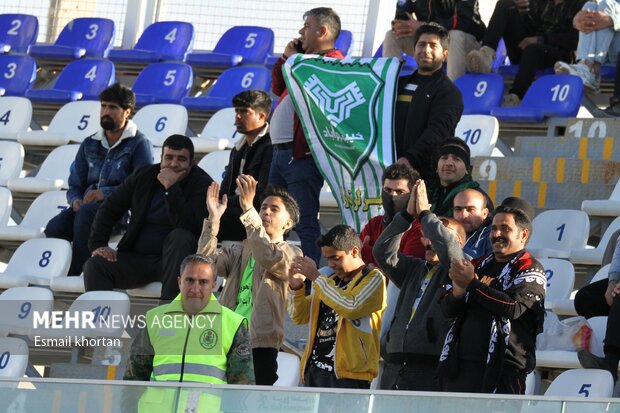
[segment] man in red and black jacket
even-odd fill
[[[300,37],[292,40],[288,43],[281,58],[272,69],[272,91],[280,98],[271,120],[271,138],[273,146],[273,156],[269,178],[269,184],[283,186],[293,195],[300,207],[300,220],[295,229],[300,239],[304,255],[310,257],[318,264],[321,253],[315,242],[321,233],[318,219],[320,191],[323,185],[323,178],[315,163],[305,137],[303,129],[287,89],[282,73],[282,66],[288,57],[296,53],[316,54],[327,57],[342,59],[345,55],[334,47],[336,39],[340,32],[340,18],[332,8],[318,7],[304,13],[304,25],[299,31]]]

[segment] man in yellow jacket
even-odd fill
[[[296,257],[291,267],[289,283],[292,297],[289,307],[289,313],[293,321],[298,324],[310,323],[310,333],[301,364],[301,377],[306,387],[353,388],[368,389],[372,380],[377,376],[379,363],[379,336],[382,314],[385,307],[385,283],[383,274],[371,265],[366,265],[361,257],[361,241],[353,229],[345,225],[337,225],[319,239],[317,243],[334,274],[329,276],[319,273],[313,260],[307,257]],[[311,295],[305,295],[304,282],[306,278],[312,281],[313,290]]]
[[[155,308],[147,312],[145,326],[134,340],[124,376],[125,380],[189,382],[219,384],[255,384],[252,356],[246,319],[221,305],[212,293],[216,280],[214,259],[200,255],[190,255],[184,259],[181,265],[181,274],[178,278],[180,293],[172,302]],[[183,405],[196,411],[217,411],[217,403],[205,393],[197,397],[177,396],[174,388],[149,388],[138,401],[139,411],[176,411],[175,407]]]

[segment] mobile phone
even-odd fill
[[[301,40],[297,39],[295,39],[294,43],[294,47],[297,52],[300,53],[305,53],[305,50],[303,49]]]
[[[397,10],[395,15],[395,19],[400,20],[409,20],[410,18],[408,14],[408,13],[403,10]]]

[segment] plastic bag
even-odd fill
[[[547,311],[544,323],[544,330],[537,338],[537,350],[553,350],[576,351],[580,349],[590,349],[592,330],[584,317],[580,316],[571,317],[563,320],[559,320],[556,314]]]

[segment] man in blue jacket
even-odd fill
[[[70,274],[80,274],[84,263],[90,255],[88,249],[88,238],[97,210],[103,201],[120,183],[138,167],[152,163],[152,155],[151,146],[144,135],[137,128],[136,124],[129,119],[134,108],[136,99],[133,91],[119,82],[102,91],[99,97],[101,102],[100,119],[101,129],[95,134],[85,139],[81,144],[75,159],[70,168],[69,185],[67,196],[69,207],[50,220],[45,230],[46,237],[64,239],[73,242],[73,252]]]

